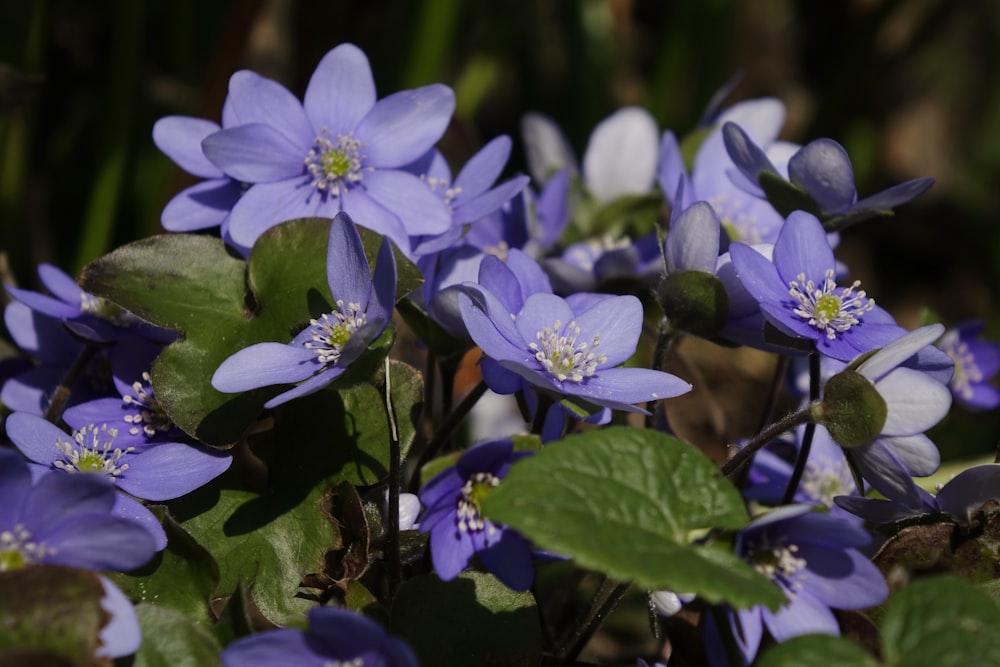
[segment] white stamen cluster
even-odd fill
[[[786,544],[783,538],[773,545],[766,537],[751,548],[750,564],[759,572],[773,581],[780,581],[786,589],[789,596],[794,596],[794,592],[802,589],[803,570],[807,564],[805,559],[796,555],[800,548],[794,544]]]
[[[443,197],[443,200],[448,209],[453,212],[452,203],[455,198],[463,191],[460,186],[450,188],[448,182],[445,178],[431,177],[425,174],[421,174],[419,178],[426,183],[433,192]],[[444,191],[439,193],[439,188]]]
[[[798,305],[793,312],[805,320],[808,324],[825,333],[827,339],[834,340],[837,334],[848,331],[852,326],[859,324],[863,315],[875,307],[874,299],[867,298],[865,291],[856,289],[860,286],[860,281],[854,281],[850,287],[838,288],[834,279],[834,269],[829,269],[825,272],[823,284],[820,288],[811,280],[807,281],[805,275],[801,273],[789,283],[789,295],[795,299]],[[840,294],[835,293],[839,289]]]
[[[546,371],[559,381],[583,382],[585,378],[594,375],[599,365],[606,363],[607,358],[603,353],[599,354],[592,351],[600,345],[600,335],[595,335],[590,343],[584,341],[577,343],[576,339],[582,331],[573,320],[564,329],[560,320],[556,320],[553,326],[536,332],[536,342],[529,343],[528,348],[535,353],[535,357],[542,365]]]
[[[485,472],[472,474],[462,487],[456,511],[458,529],[462,532],[471,531],[475,532],[482,531],[487,526],[487,522],[480,516],[479,510],[480,502],[488,490],[499,485],[500,479],[492,474]],[[491,531],[495,529],[490,525]]]
[[[339,359],[347,342],[353,334],[366,323],[365,315],[362,311],[359,303],[348,303],[345,308],[344,300],[338,300],[336,304],[339,310],[325,314],[320,318],[311,320],[312,329],[311,340],[304,343],[306,348],[314,350],[320,364],[335,364]]]
[[[984,378],[983,373],[976,363],[975,359],[966,342],[958,340],[957,338],[953,341],[942,340],[944,350],[953,361],[955,366],[954,374],[950,382],[952,389],[958,394],[967,400],[972,398],[974,393],[971,384],[982,382]]]
[[[828,506],[832,506],[834,497],[841,495],[848,495],[854,490],[854,483],[845,459],[839,455],[835,461],[829,457],[823,457],[817,460],[815,456],[810,458],[804,471],[800,487],[809,498],[819,501]]]
[[[16,524],[13,529],[0,532],[0,572],[10,570],[40,560],[46,556],[55,554],[56,550],[43,544],[31,541],[31,533],[20,524]]]
[[[134,414],[125,415],[124,420],[131,425],[129,433],[134,436],[143,431],[147,437],[153,437],[159,433],[168,432],[174,425],[159,405],[155,399],[151,385],[151,379],[148,372],[142,372],[141,381],[137,381],[132,384],[133,395],[129,394],[123,395],[122,400],[126,406],[135,408],[138,412]]]
[[[64,459],[52,462],[55,467],[66,472],[103,473],[113,478],[119,477],[129,468],[129,464],[120,464],[121,458],[126,454],[134,451],[135,447],[122,448],[112,448],[114,439],[117,435],[117,430],[104,424],[99,427],[93,424],[74,432],[72,441],[58,439],[55,445]]]
[[[346,135],[339,135],[333,140],[325,127],[315,141],[303,163],[313,179],[310,185],[334,196],[339,196],[345,190],[363,179],[363,160],[366,156],[361,153],[362,144],[350,133]]]

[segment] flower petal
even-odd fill
[[[824,605],[806,591],[798,591],[796,595],[784,606],[780,608],[778,612],[771,612],[763,607],[761,612],[764,622],[773,637],[779,642],[798,636],[806,634],[818,634],[839,635],[839,625],[829,608]]]
[[[803,211],[794,211],[788,218],[786,224],[782,227],[774,247],[774,263],[782,280],[785,285],[803,275],[821,288],[827,271],[837,268],[833,252],[821,223],[816,217]]]
[[[857,195],[855,187],[853,170],[847,151],[833,139],[822,138],[811,142],[803,147],[790,159],[788,167],[790,182],[802,188],[814,199],[824,213],[835,214],[846,212],[855,203]]]
[[[440,234],[448,230],[452,223],[452,217],[442,201],[419,178],[403,171],[388,169],[380,169],[365,175],[363,183],[366,194],[373,200],[399,218],[407,234],[412,236]],[[344,208],[348,210],[353,198],[359,193],[355,190],[350,193]],[[405,242],[396,241],[399,246],[409,248],[409,240]],[[365,223],[359,219],[360,225]]]
[[[280,628],[248,636],[237,640],[227,646],[222,652],[219,659],[223,667],[246,667],[250,665],[294,665],[302,667],[322,667],[328,663],[324,656],[317,655],[307,647],[305,634],[300,629]]]
[[[145,528],[131,521],[111,516],[106,513],[88,513],[71,517],[51,527],[43,533],[38,532],[38,539],[55,549],[55,553],[45,558],[44,562],[88,569],[125,571],[137,568],[148,562],[155,552],[153,538]]]
[[[940,467],[940,452],[931,440],[925,434],[915,434],[915,435],[892,437],[883,436],[879,438],[878,442],[890,449],[894,455],[908,470],[912,476],[926,476],[934,473]]]
[[[376,103],[376,88],[367,56],[354,44],[341,44],[327,53],[320,62],[312,75],[304,96],[305,112],[316,130],[326,129],[333,135],[350,133]]]
[[[366,166],[379,167],[399,167],[414,161],[431,148],[442,136],[450,121],[455,105],[454,92],[443,84],[433,84],[416,89],[401,91],[379,100],[358,124],[355,135],[362,143]]]
[[[648,193],[655,182],[658,153],[658,129],[655,120],[649,112],[639,107],[624,107],[599,123],[592,132],[583,159],[583,174],[586,187],[599,201],[606,202],[624,195]]]
[[[156,147],[186,172],[195,176],[212,179],[224,176],[221,171],[206,158],[202,150],[201,142],[209,135],[221,129],[217,123],[204,119],[185,116],[169,116],[159,119],[153,126],[152,135],[153,141]]]
[[[905,334],[884,347],[870,357],[857,367],[857,372],[870,380],[875,382],[911,357],[923,348],[938,339],[944,332],[944,326],[940,324],[932,324]]]
[[[641,368],[609,368],[600,370],[595,375],[581,383],[564,382],[562,386],[565,393],[589,399],[601,405],[616,408],[616,403],[631,406],[640,403],[678,396],[691,390],[691,384],[671,374],[656,370]]]
[[[559,127],[549,116],[536,112],[527,112],[522,116],[520,124],[521,134],[524,143],[525,157],[531,177],[539,184],[544,184],[557,172],[565,170],[568,178],[577,172],[576,156],[568,140]]]
[[[200,182],[181,191],[168,202],[161,213],[161,223],[166,231],[179,232],[196,231],[220,226],[229,215],[232,208],[239,200],[241,189],[240,183],[228,178]]]
[[[519,534],[509,529],[502,529],[500,539],[485,549],[478,551],[477,555],[482,564],[506,586],[515,591],[525,591],[530,588],[534,579],[534,571],[529,542]]]
[[[509,158],[512,142],[508,136],[502,135],[493,139],[468,160],[454,180],[453,186],[460,189],[459,198],[467,200],[477,197],[486,192],[499,177]]]
[[[56,445],[58,441],[71,441],[71,437],[59,428],[39,416],[22,412],[15,412],[8,417],[5,423],[7,436],[28,459],[37,463],[49,465],[60,456]]]
[[[223,115],[225,128],[253,124],[262,124],[270,127],[286,136],[292,144],[302,147],[310,146],[315,138],[316,132],[310,123],[299,100],[289,90],[279,83],[249,70],[239,70],[230,77],[227,101],[228,112]]]
[[[99,636],[101,645],[95,652],[95,657],[103,657],[114,658],[126,656],[136,652],[141,644],[142,636],[140,625],[131,601],[118,587],[105,577],[101,576],[100,580],[104,588],[105,594],[101,601],[102,609],[109,614],[110,618],[100,631]]]
[[[306,217],[322,217],[321,213],[330,213],[326,217],[333,217],[338,210],[339,203],[335,197],[326,202],[319,192],[303,183],[303,179],[294,178],[274,183],[263,183],[252,186],[243,194],[234,206],[230,215],[229,229],[233,242],[240,247],[249,249],[264,231],[284,221]]]
[[[245,183],[270,183],[300,176],[304,173],[303,161],[308,153],[308,145],[296,144],[286,135],[272,126],[258,123],[254,123],[221,130],[204,139],[201,146],[207,158],[227,175]]]
[[[335,301],[343,301],[345,305],[351,303],[359,304],[363,313],[367,309],[372,283],[372,277],[369,264],[358,232],[351,217],[342,211],[333,218],[329,231],[326,269],[328,284]]]
[[[694,270],[714,274],[719,258],[721,227],[718,218],[710,205],[705,202],[697,202],[683,211],[671,224],[665,244],[667,269],[670,273],[681,270]]]
[[[232,464],[232,455],[187,443],[173,442],[155,443],[139,451],[130,459],[128,472],[119,480],[119,486],[125,491],[138,498],[155,501],[174,499],[198,488],[225,472]]]
[[[643,318],[643,310],[641,302],[631,294],[601,300],[573,318],[580,329],[580,338],[577,343],[589,343],[591,339],[599,337],[600,348],[589,350],[604,355],[607,359],[598,366],[602,368],[609,368],[623,363],[629,359],[635,351],[642,328]]]
[[[901,366],[888,373],[875,383],[875,387],[886,402],[889,411],[881,433],[887,435],[909,435],[923,432],[935,425],[946,415],[951,405],[951,394],[947,387],[919,372]]]
[[[293,383],[308,378],[320,368],[315,351],[302,347],[294,347],[285,344],[266,342],[252,345],[237,352],[226,359],[213,374],[212,385],[218,391],[228,393],[236,393],[273,385]]]
[[[873,209],[879,210],[893,209],[911,201],[925,192],[935,183],[933,178],[917,178],[888,188],[876,194],[856,202],[852,209],[858,210]]]

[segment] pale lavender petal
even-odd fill
[[[60,456],[56,445],[57,441],[72,441],[71,437],[54,425],[37,415],[20,412],[16,412],[7,418],[5,426],[8,437],[29,460],[42,464],[50,464]]]
[[[916,434],[905,436],[892,437],[886,436],[880,436],[878,442],[891,450],[896,458],[903,463],[913,476],[925,476],[933,474],[940,467],[940,455],[939,451],[932,441],[924,434]]]
[[[665,244],[665,252],[668,273],[683,270],[693,270],[714,274],[719,257],[721,228],[719,221],[712,207],[705,202],[696,202],[681,213],[671,224]]]
[[[346,367],[336,366],[331,366],[289,390],[271,399],[263,405],[265,408],[270,409],[296,398],[314,393],[324,388],[346,371]]]
[[[766,301],[775,304],[782,304],[788,299],[787,284],[783,281],[774,264],[766,259],[762,254],[752,247],[741,243],[734,243],[730,246],[729,253],[732,267],[741,284],[749,294],[759,302]],[[724,272],[720,270],[718,275],[722,276]]]
[[[479,289],[477,285],[466,284],[459,295],[458,300],[463,320],[470,336],[486,355],[496,360],[509,360],[520,361],[533,358],[511,319],[510,314],[492,294]]]
[[[966,517],[970,511],[979,509],[989,499],[1000,499],[1000,465],[994,464],[985,464],[970,468],[958,474],[941,489],[937,496],[937,502],[942,510],[960,518]]]
[[[117,493],[111,515],[128,520],[140,526],[153,537],[155,551],[161,551],[167,546],[167,536],[159,520],[145,505],[124,493]]]
[[[852,209],[858,210],[873,209],[879,210],[893,209],[911,201],[925,192],[934,184],[934,179],[928,177],[915,179],[893,186],[876,194],[856,202]]]
[[[442,136],[450,121],[455,105],[454,94],[450,88],[441,84],[433,84],[418,89],[402,91],[379,100],[357,126],[355,136],[363,145],[362,151],[366,156],[365,165],[379,168],[403,166],[417,159],[433,146]]]
[[[212,379],[212,386],[220,392],[233,393],[279,384],[295,383],[311,376],[319,367],[315,351],[302,347],[293,347],[285,344],[264,342],[252,345],[237,352],[225,360],[214,373]]]
[[[431,528],[430,535],[431,553],[435,571],[442,580],[448,581],[454,578],[464,570],[475,550],[467,531],[459,531],[453,521],[442,521]]]
[[[229,215],[232,208],[239,199],[242,185],[231,179],[225,178],[200,182],[183,190],[171,199],[164,208],[161,214],[161,223],[166,230],[174,232],[186,232],[219,227]]]
[[[642,329],[643,319],[643,308],[638,298],[630,295],[626,295],[603,300],[572,318],[580,328],[581,332],[577,343],[590,343],[592,338],[599,336],[600,344],[589,351],[604,355],[608,359],[600,364],[601,368],[616,366],[628,360],[634,352]]]
[[[849,456],[863,478],[887,497],[898,498],[908,506],[920,506],[921,498],[905,464],[886,446],[879,439],[872,443],[855,449],[845,450],[845,454]]]
[[[808,634],[818,634],[839,635],[839,624],[830,609],[811,596],[808,591],[798,591],[794,597],[776,613],[762,607],[761,612],[765,624],[776,640],[780,642],[798,636]]]
[[[12,530],[22,514],[21,508],[31,487],[32,481],[28,466],[20,454],[4,447],[0,452],[0,532]]]
[[[529,589],[534,579],[534,569],[531,554],[531,546],[522,536],[510,529],[504,529],[501,533],[500,539],[487,548],[477,552],[477,556],[485,567],[509,588],[515,591],[525,591]]]
[[[886,422],[881,431],[886,435],[909,435],[923,432],[936,424],[947,414],[951,404],[951,393],[947,387],[928,377],[923,373],[906,368],[897,368],[885,375],[874,384],[881,396],[885,399],[888,409]]]
[[[826,271],[835,269],[836,265],[832,249],[829,244],[826,233],[818,219],[814,216],[803,211],[795,211],[788,218],[786,223],[782,228],[774,247],[774,263],[782,280],[786,285],[793,280],[800,280],[799,276],[804,275],[806,280],[812,280],[821,290]]]
[[[367,56],[354,44],[341,44],[326,54],[317,66],[311,78],[304,97],[304,109],[316,131],[326,128],[333,136],[350,133],[376,103],[376,88]]]
[[[357,189],[351,190],[343,209],[349,210],[356,196],[367,196],[397,217],[408,235],[416,236],[440,234],[451,228],[452,218],[444,203],[417,177],[404,171],[383,169],[366,174],[363,182],[364,194]],[[363,218],[355,217],[359,224],[365,225]],[[408,249],[409,245],[408,240],[400,245]]]
[[[569,325],[575,318],[575,314],[563,298],[550,294],[542,293],[536,293],[527,298],[514,323],[521,339],[528,344],[536,342],[536,336],[547,327],[555,331],[557,321],[560,329]]]
[[[595,375],[581,383],[564,382],[562,386],[565,393],[598,400],[603,404],[607,401],[630,405],[678,396],[691,390],[691,384],[673,375],[660,371],[642,368],[609,368],[600,370]]]
[[[248,70],[241,70],[231,76],[229,84],[229,94],[227,100],[236,123],[226,124],[227,128],[238,125],[263,124],[284,135],[290,144],[302,148],[310,146],[315,138],[318,130],[311,125],[298,99],[281,84]],[[304,159],[304,153],[299,159]]]
[[[597,125],[591,134],[583,159],[583,177],[587,188],[599,201],[606,202],[624,195],[648,193],[655,182],[658,154],[658,129],[655,120],[649,112],[639,107],[626,107],[617,111]]]
[[[458,200],[452,219],[453,224],[460,225],[473,223],[496,211],[527,187],[530,180],[528,176],[518,176],[507,181],[471,200]]]
[[[337,200],[333,199],[329,206],[320,193],[298,178],[273,183],[257,184],[248,189],[234,206],[230,215],[229,231],[235,244],[245,248],[251,248],[258,237],[266,230],[284,221],[300,218],[319,216],[326,208],[330,208],[328,217],[332,217],[339,210],[336,206]]]
[[[944,332],[944,326],[940,324],[932,324],[905,334],[881,349],[857,367],[857,372],[875,383],[883,376],[917,353],[921,349],[937,340]]]
[[[136,652],[141,644],[142,636],[140,625],[133,606],[129,599],[121,590],[105,577],[101,575],[100,579],[104,589],[105,595],[101,602],[102,609],[109,614],[110,618],[100,630],[99,637],[101,644],[95,652],[95,656],[113,658],[126,656]]]
[[[82,303],[68,304],[60,300],[44,294],[7,285],[6,290],[13,298],[35,311],[57,319],[68,319],[80,316]]]
[[[663,135],[660,145],[659,164],[657,175],[657,182],[667,202],[674,208],[683,207],[683,195],[677,200],[678,193],[686,193],[691,187],[680,149],[676,137],[672,131],[667,130]]]
[[[227,470],[232,462],[232,455],[188,443],[166,442],[155,444],[141,450],[131,458],[129,471],[119,480],[119,486],[125,491],[138,498],[155,501],[167,500],[179,497],[202,486]]]
[[[856,197],[853,168],[846,150],[832,139],[823,138],[810,142],[791,158],[788,165],[790,182],[802,188],[815,200],[823,212],[833,214],[846,212],[854,204]]]
[[[764,171],[776,173],[776,170],[764,152],[747,134],[740,126],[732,122],[726,122],[722,127],[722,137],[727,152],[733,162],[738,168],[740,173],[749,181],[752,188],[752,193],[759,196],[763,194],[758,185],[759,174]]]
[[[838,609],[864,609],[878,604],[886,599],[888,592],[884,577],[870,559],[855,549],[833,549],[799,543],[796,557],[806,560],[806,568],[799,573],[805,590],[823,604]]]
[[[536,183],[545,184],[555,172],[567,170],[567,178],[577,173],[576,156],[569,142],[557,124],[548,116],[534,111],[523,114],[520,125],[521,133],[524,144],[525,156],[529,171]]]
[[[453,186],[460,189],[459,198],[467,201],[486,192],[499,177],[509,158],[512,143],[509,137],[503,135],[495,138],[487,144],[468,160],[454,180]]]
[[[371,290],[372,278],[369,264],[358,232],[352,219],[345,213],[338,213],[334,218],[329,229],[326,268],[328,284],[335,302],[342,300],[345,305],[352,303],[360,304],[361,312],[366,311]]]
[[[210,161],[229,176],[245,183],[271,183],[304,175],[304,160],[310,148],[293,142],[283,133],[268,125],[255,123],[222,130],[207,137],[202,143],[203,151]]]
[[[186,172],[198,177],[211,179],[220,178],[225,175],[207,159],[202,151],[201,142],[209,135],[221,129],[217,123],[199,118],[183,116],[168,116],[160,119],[153,126],[152,137],[156,147]]]
[[[223,667],[247,667],[251,665],[294,665],[298,667],[323,667],[329,663],[324,657],[316,654],[307,646],[305,632],[296,628],[280,628],[256,634],[239,639],[228,645],[222,652],[219,659]]]
[[[39,540],[54,548],[55,553],[46,557],[44,562],[88,569],[125,571],[137,568],[148,562],[155,552],[154,539],[145,528],[133,522],[104,514],[90,513],[72,517],[36,533]]]

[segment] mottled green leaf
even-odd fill
[[[671,436],[649,430],[619,427],[590,432],[547,445],[539,454],[515,463],[506,479],[483,501],[483,514],[517,529],[544,549],[572,556],[579,565],[652,590],[669,589],[697,594],[712,602],[727,601],[737,608],[762,603],[777,608],[785,599],[777,588],[725,548],[693,546],[692,538],[708,528],[737,529],[748,520],[739,492],[720,476],[715,465],[695,448]]]
[[[400,589],[394,601],[391,613],[391,631],[404,638],[414,650],[421,665],[466,667],[470,665],[514,666],[539,664],[541,653],[541,634],[533,596],[527,592],[520,593],[512,591],[490,574],[467,572],[448,582],[441,581],[436,575],[420,575],[406,582]]]
[[[332,299],[326,277],[326,256],[329,220],[316,218],[291,221],[271,228],[259,238],[247,263],[226,248],[221,240],[194,234],[162,235],[128,244],[86,266],[80,279],[84,289],[115,302],[146,321],[180,331],[184,335],[166,349],[156,361],[151,375],[158,402],[180,428],[208,444],[227,447],[242,437],[258,415],[264,402],[284,388],[268,388],[240,394],[222,394],[210,386],[212,375],[221,362],[240,349],[261,341],[287,342],[313,318],[331,310]],[[422,280],[416,267],[397,252],[397,299],[416,288]],[[359,228],[369,260],[373,263],[381,237]]]
[[[221,647],[219,643],[209,630],[205,629],[177,610],[144,603],[136,606],[136,610],[143,636],[142,644],[131,662],[131,667],[198,667],[218,664]]]
[[[963,667],[967,665],[1000,665],[1000,608],[987,594],[961,579],[950,575],[913,581],[890,599],[882,625],[882,649],[885,665],[896,667]]]
[[[839,637],[826,635],[805,635],[787,640],[768,649],[756,664],[759,667],[878,667],[878,662],[860,646],[851,640]]]

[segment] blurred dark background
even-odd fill
[[[947,325],[973,317],[987,318],[992,337],[1000,340],[1000,325],[994,303],[1000,281],[1000,72],[996,67],[1000,37],[1000,3],[939,0],[807,0],[673,2],[661,0],[511,0],[504,2],[350,0],[171,0],[38,0],[0,3],[0,249],[7,251],[6,279],[34,287],[36,263],[50,261],[72,272],[117,245],[161,231],[158,213],[174,192],[194,181],[155,149],[150,137],[152,122],[168,113],[218,118],[230,73],[250,67],[301,94],[316,63],[333,45],[350,40],[369,54],[380,94],[439,81],[455,87],[459,107],[441,148],[455,167],[497,133],[512,134],[517,145],[509,170],[525,170],[517,125],[524,110],[542,110],[557,119],[581,154],[592,126],[622,104],[644,104],[661,124],[681,135],[694,128],[713,92],[739,71],[743,77],[728,101],[773,94],[790,110],[783,138],[802,143],[826,135],[844,144],[853,159],[861,197],[904,179],[930,175],[938,181],[931,191],[892,218],[847,231],[839,253],[871,294],[907,327],[919,325],[923,307],[931,307]],[[990,453],[1000,434],[997,417],[955,415],[936,438],[949,458]]]

